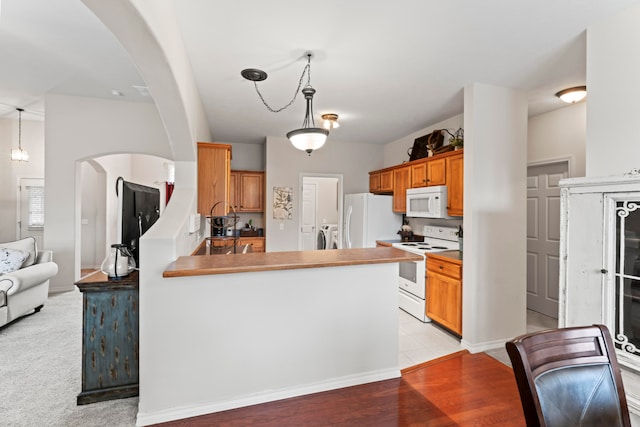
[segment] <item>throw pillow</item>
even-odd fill
[[[22,251],[27,253],[28,255],[27,259],[23,263],[22,267],[26,267],[34,264],[37,257],[37,249],[35,237],[30,236],[20,240],[11,242],[4,243],[0,243],[0,248],[5,248]]]
[[[9,273],[20,269],[23,263],[27,258],[29,254],[23,251],[6,248],[0,248],[0,273]]]

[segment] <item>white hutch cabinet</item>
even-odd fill
[[[614,340],[631,411],[640,414],[640,171],[634,170],[625,175],[600,178],[574,178],[561,180],[560,306],[559,311],[559,327],[601,323],[607,325]]]

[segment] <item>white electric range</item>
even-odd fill
[[[428,322],[432,320],[426,316],[426,257],[431,253],[449,250],[459,250],[458,235],[457,237],[458,228],[450,227],[425,226],[423,231],[424,237],[424,242],[409,242],[393,243],[393,247],[423,256],[421,261],[403,262],[399,263],[399,307],[405,311],[423,322]]]

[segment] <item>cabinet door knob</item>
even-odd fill
[[[443,269],[443,265],[440,265],[439,268],[442,269]]]
[[[603,268],[599,271],[603,274],[607,274],[608,272],[608,270]]]

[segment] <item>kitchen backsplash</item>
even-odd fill
[[[458,219],[441,219],[419,218],[407,218],[412,229],[415,234],[421,235],[423,228],[427,225],[431,225],[453,227],[457,227],[462,225],[463,221],[462,216]]]

